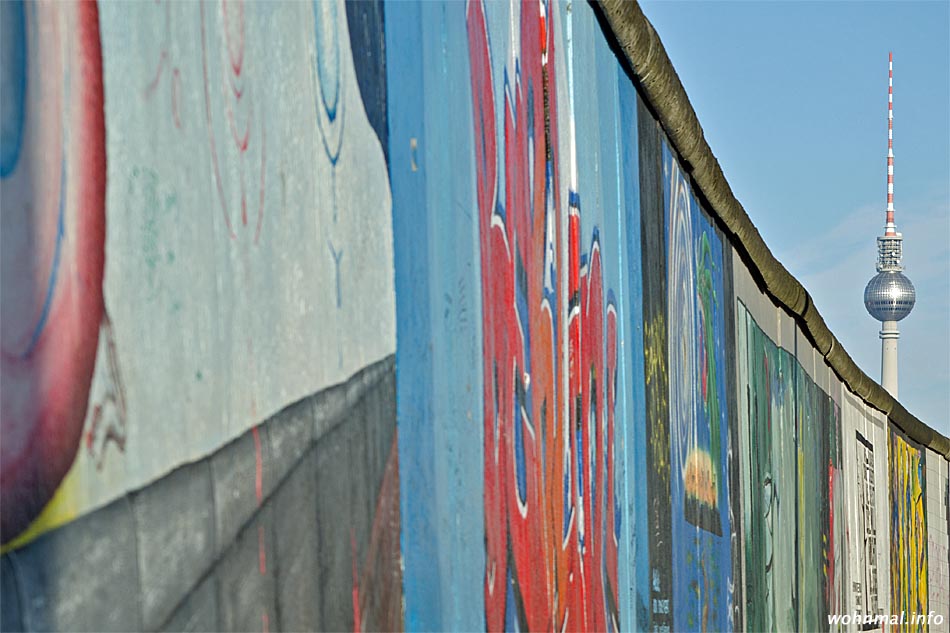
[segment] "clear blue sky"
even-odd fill
[[[894,52],[894,127],[896,224],[904,236],[904,270],[917,289],[917,307],[900,325],[900,400],[912,413],[950,437],[950,1],[933,2],[641,2],[644,12],[657,30],[698,115],[708,141],[734,191],[776,257],[805,285],[832,331],[862,369],[877,381],[880,377],[879,325],[863,307],[863,288],[875,272],[876,236],[882,234],[886,203],[887,57]]]

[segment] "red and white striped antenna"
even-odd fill
[[[894,170],[893,133],[893,53],[889,51],[888,111],[888,141],[887,164],[887,207],[886,216],[885,235],[896,235],[896,228],[894,222],[893,188]]]

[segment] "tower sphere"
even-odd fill
[[[914,307],[916,296],[915,288],[909,279],[900,272],[891,271],[877,273],[868,283],[864,293],[864,302],[867,310],[877,321],[898,321],[906,317]]]

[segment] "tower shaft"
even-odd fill
[[[894,398],[898,400],[898,344],[899,334],[897,321],[883,321],[880,333],[882,343],[881,384]]]

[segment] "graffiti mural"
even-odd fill
[[[646,405],[644,372],[643,261],[641,248],[639,144],[629,142],[638,128],[638,98],[623,69],[618,66],[616,73],[619,94],[620,126],[614,142],[620,147],[619,170],[623,186],[621,202],[617,211],[619,227],[612,229],[609,223],[605,228],[605,243],[614,235],[625,245],[615,265],[621,282],[619,313],[620,377],[617,388],[620,405],[617,415],[617,461],[615,467],[622,500],[615,511],[620,512],[621,540],[618,550],[619,566],[618,589],[620,601],[621,630],[643,630],[649,626],[649,597],[650,593],[648,548],[649,538],[647,496],[644,492],[647,469]],[[604,177],[610,177],[609,171],[603,170]],[[599,84],[607,83],[598,77]]]
[[[361,100],[357,75],[366,64],[355,62],[343,4],[303,8],[240,2],[73,5],[3,3],[3,508],[3,544],[18,545],[155,480],[181,464],[202,458],[293,402],[343,380],[396,349],[390,200],[385,153],[365,107],[348,107]],[[267,24],[284,33],[280,46],[262,42]],[[331,239],[336,256],[311,257],[314,248],[324,248]],[[386,102],[375,99],[370,113],[378,121]],[[361,29],[354,42],[383,32],[379,23],[374,31]],[[326,133],[333,134],[333,156],[324,151]],[[335,211],[334,199],[346,197],[345,213]],[[331,125],[346,110],[346,127]]]
[[[643,311],[646,461],[647,467],[646,487],[648,522],[649,596],[645,620],[653,631],[671,631],[673,626],[672,593],[671,505],[669,411],[669,381],[667,311],[667,273],[665,208],[666,202],[663,166],[663,142],[661,133],[645,105],[641,104],[638,113],[638,133],[640,140],[641,244],[643,264]]]
[[[279,5],[226,0],[187,4],[159,1],[144,3],[2,2],[0,8],[0,255],[2,259],[0,470],[2,630],[290,630],[401,629],[399,481],[395,419],[393,248],[387,150],[375,126],[386,118],[385,59],[364,55],[384,35],[381,4],[330,2]]]
[[[106,159],[102,69],[97,6],[91,3],[75,5],[10,1],[0,5],[2,44],[2,149],[0,167],[2,182],[2,363],[2,473],[0,479],[2,494],[2,542],[10,541],[32,521],[52,497],[73,462],[80,444],[104,310],[102,288],[104,259]]]
[[[728,428],[726,402],[725,350],[723,312],[722,244],[709,222],[701,214],[677,162],[664,145],[664,203],[667,233],[669,398],[670,475],[673,566],[673,630],[732,630],[732,568],[730,506],[727,458]]]
[[[841,546],[843,539],[836,537],[835,518],[836,492],[840,498],[840,462],[837,439],[840,435],[838,410],[829,397],[811,379],[799,364],[796,373],[796,396],[798,416],[798,541],[799,627],[809,631],[825,625],[828,614],[840,612],[842,589],[837,572],[835,548]],[[841,523],[840,510],[836,515]]]
[[[796,551],[796,520],[797,460],[795,450],[795,361],[791,355],[777,347],[763,332],[740,303],[739,314],[739,368],[745,382],[743,386],[745,407],[740,410],[740,425],[751,449],[751,458],[745,470],[750,475],[744,485],[749,492],[745,499],[743,517],[745,540],[747,613],[746,620],[749,629],[761,631],[794,630],[797,622]]]
[[[898,430],[891,428],[888,445],[888,464],[891,522],[890,576],[891,580],[891,613],[928,614],[928,571],[926,496],[926,468],[924,451]],[[906,630],[927,631],[926,623],[912,624],[903,625]]]
[[[731,220],[718,218],[678,152],[602,6],[568,2],[404,1],[63,3],[0,1],[0,500],[2,630],[388,630],[729,631],[854,630],[827,622],[833,614],[923,613],[946,606],[950,486],[938,438],[925,449],[908,438],[825,365],[799,319],[761,290],[765,270],[753,270]]]
[[[855,489],[858,493],[857,506],[859,533],[855,535],[858,539],[858,546],[864,548],[862,553],[864,564],[861,570],[861,577],[853,582],[855,589],[854,603],[860,614],[877,614],[879,605],[878,568],[878,551],[876,521],[876,481],[874,469],[874,445],[858,431],[855,431],[857,462],[856,475],[857,481]]]
[[[826,597],[829,614],[844,612],[848,604],[848,583],[847,562],[849,554],[849,548],[845,491],[845,473],[842,457],[842,447],[841,408],[830,396],[826,403],[830,414],[828,430],[828,450],[826,466],[829,507],[827,519],[828,525],[828,534],[825,546],[825,559]]]
[[[840,447],[840,408],[808,375],[793,355],[778,346],[766,335],[740,301],[738,331],[740,389],[744,392],[739,428],[751,450],[743,470],[746,476],[743,515],[747,603],[746,619],[749,629],[767,631],[822,628],[828,614],[843,613],[846,597],[844,562],[846,554],[845,499]]]
[[[617,333],[616,306],[604,289],[599,237],[596,231],[581,255],[580,196],[570,191],[567,235],[562,233],[556,214],[561,207],[557,140],[558,113],[550,96],[556,93],[554,34],[546,5],[526,4],[520,8],[520,58],[504,72],[503,166],[497,168],[494,81],[483,3],[471,2],[467,14],[475,132],[483,311],[484,449],[486,554],[485,587],[486,624],[490,631],[504,628],[617,629],[617,540],[620,518],[615,512],[613,436],[616,403]],[[566,267],[568,305],[561,302]],[[569,260],[559,258],[566,241]],[[567,354],[560,343],[567,332]],[[559,377],[567,375],[567,393]]]

